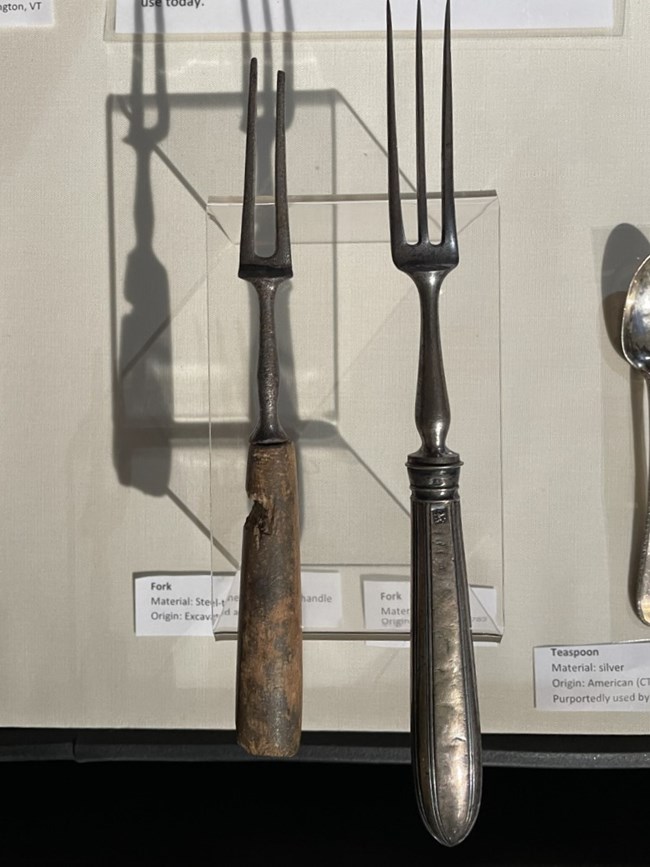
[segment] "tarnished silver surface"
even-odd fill
[[[412,746],[418,805],[425,822],[436,839],[450,847],[462,841],[474,825],[480,806],[482,777],[480,728],[475,686],[468,588],[465,565],[458,484],[461,463],[433,468],[410,458],[408,465],[412,488],[412,696],[411,719]]]
[[[622,321],[621,340],[623,353],[630,364],[645,376],[648,389],[648,396],[650,405],[650,256],[638,268],[629,286]],[[636,595],[636,607],[639,618],[650,626],[650,564],[649,560],[650,536],[650,478],[649,480],[644,537],[640,556]]]
[[[418,1],[416,47],[416,116],[418,243],[407,244],[401,214],[390,2],[387,6],[388,55],[387,66],[389,210],[393,264],[413,279],[420,298],[421,326],[415,421],[422,442],[418,451],[408,457],[407,465],[411,486],[412,539],[411,674],[411,718],[412,758],[419,811],[428,831],[440,842],[451,847],[463,841],[473,827],[480,807],[482,774],[480,729],[458,485],[461,463],[459,456],[445,445],[450,423],[450,409],[445,380],[439,322],[439,297],[443,279],[459,262],[454,197],[450,27],[450,2],[446,7],[443,76],[442,159],[442,235],[439,243],[432,243],[429,238],[425,171],[421,9]]]

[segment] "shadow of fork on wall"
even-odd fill
[[[154,49],[156,119],[151,125],[147,126],[143,91],[144,63],[143,13],[140,5],[136,4],[136,30],[133,47],[131,91],[129,102],[129,131],[124,141],[134,149],[136,165],[136,178],[133,207],[135,246],[127,255],[122,294],[131,307],[120,322],[119,351],[114,379],[114,465],[121,484],[135,487],[152,496],[167,495],[171,471],[171,453],[170,432],[174,417],[170,292],[168,272],[154,249],[155,214],[151,172],[152,158],[156,148],[169,136],[170,112],[166,83],[164,36],[157,37]],[[163,9],[156,8],[157,31],[164,33]],[[150,459],[136,462],[134,456],[143,447]]]
[[[182,128],[189,118],[234,115],[244,103],[243,94],[235,92],[195,94],[168,93],[164,13],[160,6],[155,9],[155,35],[147,37],[143,9],[136,3],[132,54],[131,85],[129,94],[110,94],[107,101],[107,155],[109,218],[112,407],[113,413],[113,465],[120,483],[154,497],[168,497],[207,538],[212,538],[209,513],[189,473],[200,473],[201,454],[205,452],[207,478],[209,427],[208,410],[197,409],[197,396],[189,389],[188,340],[195,339],[201,328],[190,305],[207,287],[201,265],[185,272],[173,258],[165,265],[164,258],[175,253],[167,245],[171,225],[178,223],[196,236],[196,207],[204,221],[208,195],[219,190],[221,165],[206,123],[198,124],[198,138]],[[281,306],[280,318],[287,321],[286,340],[281,349],[290,386],[284,395],[290,417],[295,417],[295,376],[293,372],[288,305]],[[177,184],[186,191],[189,208],[181,215],[163,208],[158,198],[168,201]],[[183,162],[185,150],[178,152],[178,143],[187,141],[204,151],[201,174],[192,173],[192,147],[188,165]],[[283,60],[292,75],[292,28],[283,39]],[[145,92],[145,66],[152,64],[154,90]],[[243,34],[243,67],[251,53],[251,34]],[[268,65],[272,63],[270,40],[263,36]],[[181,335],[181,348],[174,350],[175,322]],[[233,567],[238,559],[229,551],[220,551]],[[265,20],[271,29],[269,3],[264,0]],[[285,0],[287,22],[292,22],[290,0]],[[118,129],[125,120],[129,127],[120,139]],[[260,177],[264,183],[269,173],[260,165]],[[289,105],[290,119],[296,107],[293,99]],[[190,261],[204,263],[200,252]],[[133,224],[123,212],[130,206]],[[194,315],[194,331],[186,325]],[[189,357],[194,364],[201,349]],[[177,114],[179,123],[172,123],[172,116]],[[184,463],[191,469],[177,471]]]

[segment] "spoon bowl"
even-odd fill
[[[627,294],[623,314],[621,338],[623,352],[628,362],[635,368],[650,377],[650,255],[639,266],[630,283]]]

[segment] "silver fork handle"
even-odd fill
[[[431,466],[413,456],[407,464],[411,481],[412,499],[411,713],[412,758],[418,807],[424,824],[435,839],[448,847],[460,843],[471,831],[480,808],[482,777],[481,745],[468,590],[462,533],[458,481],[461,463]]]

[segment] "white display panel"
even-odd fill
[[[340,33],[385,31],[385,7],[383,3],[359,2],[351,3],[347,0],[332,0],[324,4],[318,0],[278,0],[244,3],[238,0],[115,0],[115,33],[223,34],[249,32],[329,32]],[[453,5],[454,28],[461,30],[495,31],[510,30],[611,30],[615,26],[621,5],[613,0],[492,0],[456,0]],[[410,0],[392,0],[393,25],[397,29],[411,30],[413,26],[415,4]],[[425,27],[439,30],[444,14],[444,0],[431,0],[424,5]]]
[[[134,625],[133,575],[210,571],[209,406],[200,371],[207,369],[206,203],[211,196],[241,196],[243,176],[245,89],[250,54],[258,53],[264,107],[280,64],[288,70],[288,160],[292,195],[386,195],[385,45],[383,38],[266,40],[181,40],[105,41],[106,3],[57,3],[54,29],[0,31],[4,114],[11,129],[3,150],[0,323],[2,473],[0,579],[3,602],[0,635],[0,723],[5,727],[233,729],[235,642],[208,638],[138,638]],[[549,37],[466,35],[453,42],[456,175],[458,190],[499,190],[503,534],[505,618],[503,641],[476,651],[482,729],[485,733],[647,734],[647,714],[543,711],[534,705],[533,647],[640,641],[649,635],[635,615],[629,592],[638,557],[646,492],[647,416],[644,387],[620,353],[620,304],[636,263],[650,248],[650,209],[644,177],[650,123],[645,107],[650,23],[646,0],[627,2],[624,36]],[[305,641],[305,730],[409,731],[408,652],[354,641]],[[146,246],[134,219],[138,194],[146,193],[149,179],[153,209],[150,245],[168,275],[168,302],[155,309],[139,302],[154,341],[137,359],[118,350],[134,308],[126,282],[129,254]],[[396,42],[401,165],[413,177],[413,48],[411,34]],[[429,179],[435,186],[439,164],[437,98],[441,43],[437,36],[426,42]],[[140,68],[147,126],[169,113],[148,163],[133,138],[134,70]],[[173,401],[138,402],[138,383],[155,374],[171,338]],[[115,460],[116,436],[133,437],[134,474],[121,478]],[[126,387],[126,429],[115,424],[116,364]],[[309,105],[330,112],[330,138],[314,134]],[[171,427],[156,449],[143,428],[152,408],[157,428]],[[404,483],[402,456],[393,468],[399,485]],[[163,467],[168,485],[150,484]],[[156,92],[155,65],[167,86]],[[471,472],[466,448],[462,480]],[[452,404],[454,431],[462,419]],[[631,116],[640,134],[629,135]],[[396,286],[401,276],[387,265]]]
[[[293,197],[289,203],[294,278],[277,291],[276,324],[280,362],[279,418],[296,444],[300,497],[302,567],[340,570],[343,582],[343,619],[339,629],[342,637],[363,636],[366,630],[361,603],[362,585],[370,577],[408,578],[410,570],[410,490],[404,462],[421,443],[414,421],[420,327],[418,294],[410,279],[391,266],[386,197]],[[501,460],[499,201],[493,193],[457,196],[456,208],[461,264],[447,278],[441,296],[441,333],[452,419],[448,442],[465,462],[459,479],[469,582],[496,590],[499,618],[484,631],[498,640],[501,634],[503,595]],[[214,571],[220,572],[240,559],[243,522],[250,508],[245,491],[248,440],[256,419],[257,303],[252,288],[237,277],[242,204],[228,199],[211,199],[208,208],[208,305],[210,350],[211,492]],[[266,201],[257,207],[258,250],[272,225],[273,203]],[[324,153],[328,123],[318,124],[324,113],[306,105],[303,113],[319,133]],[[432,196],[429,209],[431,238],[439,237],[440,199]],[[404,195],[404,222],[411,231],[415,225],[415,199]]]

